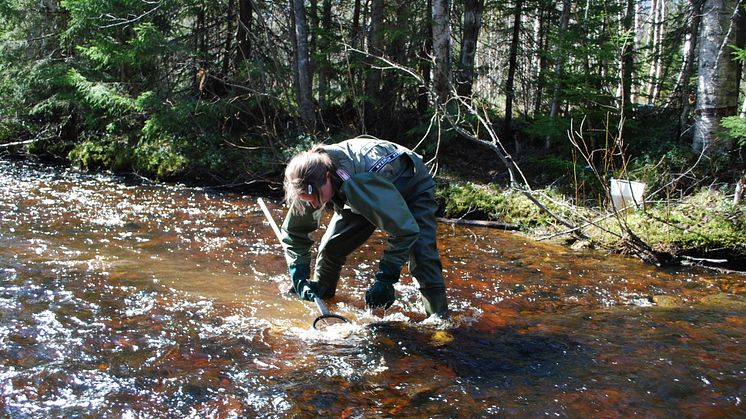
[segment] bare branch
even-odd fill
[[[19,145],[23,145],[32,143],[38,141],[38,139],[32,139],[30,140],[22,141],[10,143],[0,144],[0,148],[5,148]]]
[[[98,27],[104,29],[119,26],[125,26],[130,24],[141,20],[150,15],[154,13],[162,7],[162,3],[158,1],[151,1],[143,0],[144,4],[157,5],[149,10],[144,12],[137,16],[128,19],[126,18],[121,18],[110,14],[102,15],[101,14],[100,18],[105,18],[114,23],[112,23]]]

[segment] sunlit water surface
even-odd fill
[[[372,278],[384,238],[379,234],[351,256],[336,296],[327,306],[353,322],[320,333],[310,325],[318,314],[314,305],[288,296],[284,260],[273,235],[253,197],[175,186],[151,185],[114,177],[0,161],[0,416],[228,417],[233,416],[449,417],[514,416],[605,417],[641,415],[651,417],[734,417],[746,415],[746,278],[693,271],[667,271],[604,253],[578,252],[531,241],[516,234],[487,229],[439,225],[439,241],[453,314],[451,321],[424,320],[415,284],[406,271],[397,288],[398,302],[385,313],[365,311],[362,297]],[[284,212],[275,200],[269,203],[278,222]]]

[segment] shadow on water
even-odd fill
[[[551,319],[533,320],[521,326],[499,328],[489,332],[463,325],[452,329],[435,329],[402,322],[377,323],[369,325],[370,339],[364,351],[373,358],[380,356],[380,374],[357,383],[346,378],[335,398],[311,385],[302,385],[292,393],[301,406],[330,415],[384,415],[466,417],[477,415],[607,417],[642,415],[656,417],[673,417],[685,412],[695,417],[740,417],[746,413],[742,400],[746,390],[746,360],[742,348],[744,322],[740,300],[728,300],[730,305],[692,308],[636,308],[624,307],[564,314]],[[548,328],[565,332],[545,332]]]
[[[594,355],[570,336],[559,334],[529,332],[508,327],[486,333],[464,325],[454,328],[442,328],[395,321],[374,323],[365,327],[366,338],[360,343],[341,342],[314,349],[315,353],[327,353],[329,359],[316,357],[314,372],[304,370],[290,374],[288,393],[295,402],[296,414],[349,417],[385,417],[392,416],[415,417],[468,417],[505,413],[542,414],[542,410],[532,404],[544,402],[547,396],[541,393],[549,386],[566,382],[568,378],[581,372]],[[330,380],[320,387],[315,377],[328,375]],[[354,370],[345,372],[340,365],[346,363]],[[554,411],[561,412],[560,406],[553,406]],[[327,361],[335,366],[325,365]]]
[[[509,327],[495,330],[491,334],[465,327],[449,330],[424,330],[399,322],[373,324],[370,327],[377,349],[389,360],[388,364],[394,363],[403,356],[416,355],[430,360],[433,364],[449,368],[455,376],[484,386],[495,387],[509,387],[517,385],[525,385],[541,377],[565,375],[569,372],[567,367],[580,364],[579,357],[586,357],[578,343],[569,336],[537,334],[513,329]]]

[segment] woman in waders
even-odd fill
[[[293,157],[286,168],[284,181],[285,197],[289,210],[282,227],[282,241],[295,292],[303,299],[313,300],[315,295],[325,300],[334,296],[342,267],[348,255],[365,242],[377,228],[388,234],[387,246],[381,257],[374,282],[365,293],[365,304],[372,308],[391,306],[395,300],[394,284],[398,282],[403,264],[408,261],[410,272],[417,280],[426,314],[444,316],[449,314],[441,265],[436,243],[436,204],[434,198],[434,182],[422,160],[417,154],[397,144],[365,135],[332,145],[318,145]],[[311,233],[318,228],[322,209],[331,206],[335,212],[320,243],[312,279],[310,273],[311,251],[312,244]]]

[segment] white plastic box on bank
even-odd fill
[[[644,192],[646,185],[645,183],[627,180],[611,178],[610,183],[610,191],[615,210],[619,211],[629,207],[632,208],[640,208],[644,203]]]

